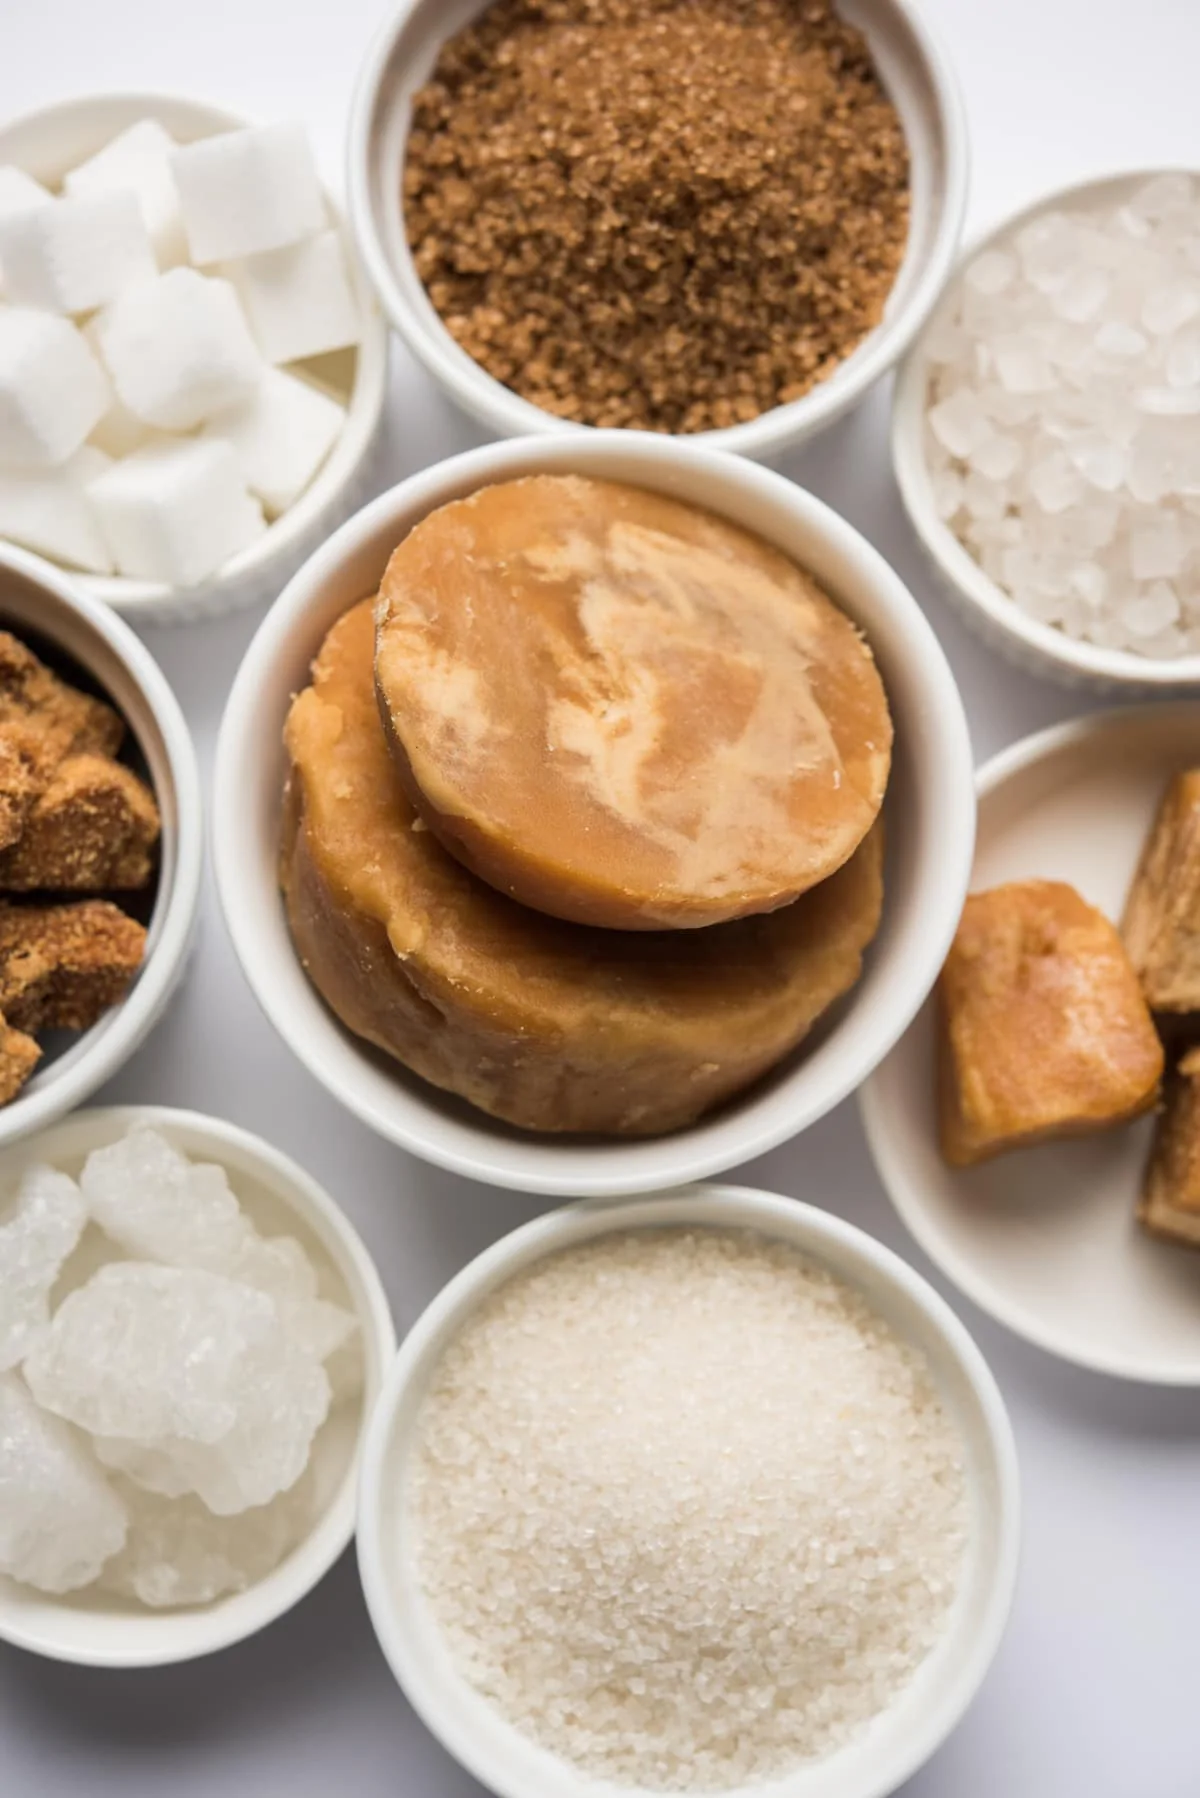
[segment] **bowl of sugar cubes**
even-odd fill
[[[996,228],[970,250],[898,377],[891,445],[898,484],[913,527],[965,621],[1010,662],[1063,684],[1126,697],[1200,686],[1200,174],[1160,169],[1106,177],[1047,195]]]
[[[158,1665],[194,1658],[240,1641],[285,1613],[324,1576],[352,1538],[361,1436],[396,1341],[379,1274],[342,1209],[309,1175],[265,1142],[221,1120],[159,1107],[83,1110],[0,1157],[0,1639],[51,1658],[111,1668]]]
[[[41,110],[0,128],[0,537],[70,569],[86,589],[128,615],[158,621],[206,616],[271,598],[316,545],[366,497],[367,465],[380,426],[387,371],[387,329],[355,261],[338,212],[319,180],[303,125],[285,121],[258,126],[194,101],[148,94],[80,98]]]

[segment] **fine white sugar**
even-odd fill
[[[433,1614],[462,1673],[518,1729],[598,1778],[664,1790],[714,1790],[772,1777],[848,1742],[897,1696],[941,1634],[959,1575],[967,1525],[962,1446],[921,1361],[848,1286],[785,1247],[742,1232],[679,1230],[614,1235],[548,1259],[502,1288],[469,1322],[442,1357],[423,1407],[405,1497],[417,1568]]]
[[[0,1213],[0,1369],[8,1369],[20,1362],[49,1323],[49,1295],[61,1268],[77,1246],[88,1217],[78,1186],[67,1175],[42,1164],[33,1164],[22,1174],[10,1207]]]
[[[307,1531],[313,1520],[312,1480],[306,1477],[271,1503],[230,1518],[217,1517],[198,1499],[188,1496],[166,1501],[118,1477],[114,1482],[129,1516],[129,1532],[124,1548],[102,1569],[101,1588],[156,1609],[208,1603],[221,1596],[246,1590],[272,1570]]]
[[[1045,213],[973,259],[943,307],[929,339],[930,376],[925,441],[935,508],[974,558],[1029,616],[1092,643],[1155,658],[1200,655],[1200,193],[1192,177],[1171,175],[1144,182],[1123,204]]]
[[[0,1571],[50,1593],[71,1592],[94,1581],[106,1560],[122,1548],[127,1528],[125,1508],[75,1432],[39,1408],[17,1373],[0,1374]]]

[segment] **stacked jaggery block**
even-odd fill
[[[15,1097],[41,1058],[36,1031],[87,1029],[127,991],[144,954],[146,929],[104,894],[141,892],[152,879],[160,822],[152,792],[132,770],[116,759],[125,735],[125,722],[107,702],[73,688],[45,665],[13,634],[0,630],[0,1105]]]
[[[869,645],[813,579],[763,542],[700,510],[610,482],[541,476],[484,489],[431,513],[394,552],[378,598],[350,610],[331,629],[286,723],[290,773],[283,828],[282,881],[293,940],[310,979],[345,1026],[424,1078],[505,1122],[540,1132],[646,1137],[687,1126],[776,1066],[857,979],[882,912],[882,803],[890,765],[892,720]]]

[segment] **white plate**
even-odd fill
[[[1200,1386],[1200,1254],[1152,1240],[1135,1223],[1135,1206],[1152,1129],[1150,1121],[1098,1136],[1017,1151],[970,1170],[948,1168],[937,1149],[932,1002],[928,1004],[861,1093],[862,1114],[878,1171],[902,1217],[924,1250],[973,1301],[1017,1333],[1067,1360],[1116,1376],[1171,1385]],[[1170,774],[1200,762],[1200,705],[1183,703],[1105,712],[1032,736],[996,757],[980,771],[978,834],[971,888],[983,890],[1012,879],[1043,877],[1068,881],[1117,920],[1159,797]]]

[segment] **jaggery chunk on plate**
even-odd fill
[[[945,1158],[959,1167],[1046,1138],[1086,1133],[1125,1123],[1154,1105],[1163,1069],[1163,1051],[1131,965],[1113,924],[1066,883],[1024,880],[970,896],[938,986],[942,1016],[941,1135]]]
[[[1200,1247],[1200,1049],[1193,1049],[1183,1056],[1167,1083],[1165,1106],[1159,1119],[1138,1211],[1138,1218],[1148,1232],[1164,1240],[1191,1247]]]
[[[963,1169],[945,1162],[939,1142],[936,1005],[932,999],[865,1088],[863,1110],[876,1165],[904,1220],[925,1251],[974,1302],[1028,1339],[1069,1360],[1121,1377],[1200,1387],[1200,1258],[1153,1239],[1137,1222],[1137,1209],[1155,1121],[1151,1114],[1113,1131],[1041,1142]],[[1200,765],[1200,707],[1193,701],[1095,714],[1027,739],[993,759],[980,773],[980,807],[972,886],[981,891],[1011,881],[1040,879],[1067,882],[1111,920],[1119,920],[1166,785],[1182,769]]]
[[[285,731],[292,766],[283,829],[282,879],[292,937],[310,979],[345,1026],[427,1080],[511,1124],[542,1132],[648,1136],[684,1126],[753,1081],[786,1055],[859,976],[863,951],[878,927],[882,900],[882,834],[877,828],[836,876],[785,911],[697,932],[607,932],[538,915],[493,890],[449,856],[416,813],[389,755],[373,685],[374,626],[371,601],[362,603],[333,626],[314,665],[313,684],[294,700]]]
[[[1123,938],[1150,1006],[1158,1012],[1200,1012],[1200,768],[1177,773],[1166,789],[1131,888],[1122,925]]]
[[[699,927],[777,909],[837,871],[858,847],[879,814],[890,767],[892,731],[886,696],[869,647],[848,618],[804,571],[765,543],[711,514],[640,489],[573,476],[536,476],[492,486],[438,509],[414,528],[392,555],[379,595],[376,679],[398,767],[421,817],[450,851],[495,888],[539,910],[575,922],[632,930]]]

